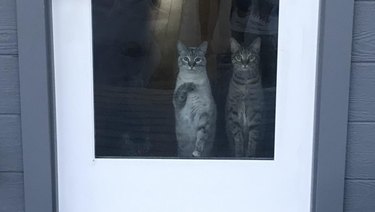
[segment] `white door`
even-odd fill
[[[53,20],[57,130],[59,211],[64,212],[115,212],[119,211],[140,212],[209,212],[247,211],[268,212],[276,211],[301,212],[310,211],[312,190],[314,122],[318,36],[319,0],[280,0],[277,69],[275,140],[275,151],[273,160],[218,160],[212,159],[202,160],[188,159],[182,160],[178,159],[102,158],[95,158],[93,59],[91,0],[53,0]]]

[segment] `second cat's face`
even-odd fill
[[[177,47],[179,55],[178,60],[178,64],[180,71],[182,70],[186,70],[190,72],[196,72],[205,70],[206,64],[207,62],[205,56],[207,49],[207,42],[203,42],[199,47],[186,47],[183,43],[179,42],[178,43]]]
[[[236,40],[232,38],[231,41],[232,61],[233,67],[234,65],[234,70],[239,71],[247,71],[254,72],[258,71],[259,58],[260,46],[260,38],[256,39],[253,43],[247,46],[241,46]]]

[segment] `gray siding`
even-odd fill
[[[20,119],[19,77],[18,72],[17,40],[16,31],[16,0],[0,0],[0,212],[20,212],[24,211],[23,173]]]
[[[348,135],[347,165],[346,176],[345,199],[345,212],[371,212],[375,211],[375,116],[375,21],[375,0],[369,0],[367,1],[356,1],[355,6],[354,28],[353,39],[352,66],[349,112]]]

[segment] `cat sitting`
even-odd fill
[[[261,79],[260,66],[259,68],[261,40],[260,38],[255,39],[250,45],[241,45],[233,38],[231,38],[231,45],[233,72],[230,82],[229,87],[226,104],[226,130],[232,153],[235,157],[255,157],[258,151],[259,143],[262,137],[263,99],[264,99]]]

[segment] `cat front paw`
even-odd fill
[[[192,154],[193,157],[201,157],[201,153],[199,151],[195,150]]]
[[[189,82],[191,83],[186,83],[183,85],[184,87],[187,92],[190,92],[195,90],[197,86],[193,83]]]

